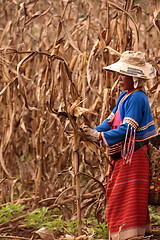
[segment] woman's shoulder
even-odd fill
[[[132,99],[133,98],[146,99],[147,97],[147,96],[145,92],[141,90],[136,90],[130,95]]]
[[[145,92],[141,90],[136,90],[138,91],[135,91],[131,94],[130,95],[128,99],[130,103],[131,100],[131,102],[144,104],[148,103],[148,99],[146,93]]]

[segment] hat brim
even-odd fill
[[[142,78],[147,79],[151,79],[155,77],[156,75],[156,70],[151,64],[147,63],[146,62],[144,66],[137,66],[126,63],[119,60],[119,61],[115,63],[108,66],[102,68],[105,70],[116,72],[129,76]]]

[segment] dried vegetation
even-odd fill
[[[117,60],[122,52],[127,49],[144,51],[148,60],[155,66],[158,72],[156,79],[147,81],[146,90],[149,97],[153,114],[157,128],[160,129],[160,80],[159,76],[160,60],[159,38],[160,34],[160,12],[158,0],[129,1],[81,0],[70,1],[38,0],[15,1],[0,0],[0,10],[0,115],[1,122],[0,129],[0,201],[3,206],[8,202],[19,204],[25,204],[30,208],[47,206],[51,209],[58,206],[67,220],[72,218],[78,213],[79,225],[81,230],[81,216],[88,217],[93,208],[96,216],[100,221],[104,213],[104,200],[103,183],[107,165],[107,155],[95,145],[80,141],[78,133],[80,124],[86,123],[93,127],[104,119],[113,107],[119,92],[116,80],[116,76],[102,71],[103,66]]]

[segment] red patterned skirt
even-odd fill
[[[116,160],[110,183],[107,186],[107,221],[110,234],[112,240],[123,240],[128,239],[132,237],[144,236],[151,233],[150,221],[148,209],[148,201],[149,179],[149,161],[147,155],[147,146],[145,145],[134,152],[132,159],[131,164],[124,164],[123,158],[117,161]]]

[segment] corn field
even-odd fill
[[[55,0],[0,0],[0,120],[0,202],[3,206],[9,202],[17,204],[25,204],[33,209],[37,207],[44,206],[51,208],[58,207],[67,220],[77,216],[79,227],[79,235],[81,231],[82,217],[86,219],[93,210],[96,218],[103,222],[105,217],[104,211],[105,207],[104,180],[108,164],[107,152],[92,143],[82,141],[79,134],[81,125],[85,123],[92,127],[96,126],[108,116],[114,105],[120,91],[116,80],[118,76],[104,72],[103,67],[118,60],[122,52],[126,50],[132,50],[145,52],[147,60],[157,69],[157,77],[153,80],[148,80],[144,88],[149,98],[152,111],[157,130],[160,130],[160,6],[160,2],[156,0],[143,0],[139,1],[129,0],[100,0],[65,0],[61,1]]]

